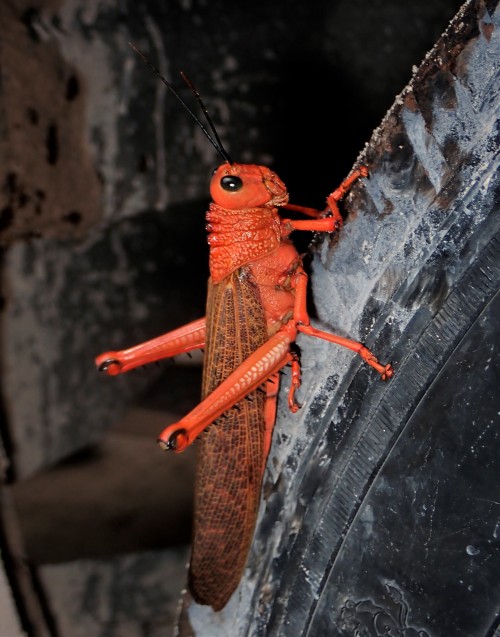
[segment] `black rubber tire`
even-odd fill
[[[353,636],[488,637],[498,634],[500,603],[500,437],[498,431],[500,365],[495,350],[500,324],[500,277],[498,116],[499,112],[498,39],[499,13],[496,2],[467,2],[432,51],[358,159],[370,169],[370,180],[356,187],[346,206],[350,216],[333,248],[323,240],[315,249],[313,287],[318,316],[325,329],[364,340],[382,362],[392,361],[397,373],[388,383],[379,381],[375,372],[349,352],[304,336],[297,341],[302,351],[303,383],[299,397],[305,404],[298,418],[281,406],[264,484],[264,498],[246,575],[227,608],[216,616],[199,607],[188,610],[193,634],[289,637]]]

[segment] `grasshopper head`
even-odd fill
[[[229,209],[240,209],[263,206],[275,207],[288,203],[288,195],[285,185],[273,171],[263,166],[247,164],[224,163],[215,170],[210,183],[210,191],[213,201],[221,207]]]

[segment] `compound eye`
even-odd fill
[[[242,179],[237,176],[231,175],[227,175],[222,177],[220,181],[221,188],[225,190],[230,192],[234,192],[239,190],[243,187],[243,183]]]

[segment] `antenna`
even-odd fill
[[[189,78],[185,74],[183,71],[180,71],[181,76],[189,88],[190,88],[198,102],[214,135],[214,137],[220,148],[223,148],[223,146],[216,129],[214,124],[199,93]],[[234,163],[230,161],[229,163]]]
[[[149,60],[133,43],[129,42],[131,47],[143,60],[146,64],[162,82],[176,98],[187,112],[201,129],[205,135],[220,155],[230,164],[234,163],[225,149],[221,141],[213,123],[199,94],[189,79],[181,71],[181,76],[193,93],[201,107],[210,128],[213,134],[213,137],[205,126],[184,101],[171,84]]]

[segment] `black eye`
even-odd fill
[[[227,175],[222,177],[220,182],[221,186],[224,190],[232,192],[240,190],[243,186],[243,182],[241,178],[231,175]]]

